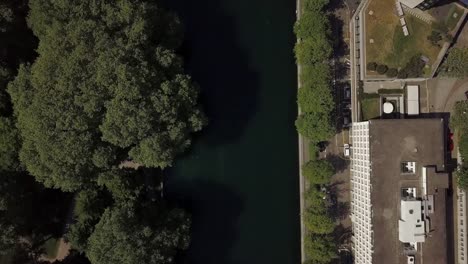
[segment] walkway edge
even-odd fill
[[[303,215],[304,217],[304,199],[305,185],[304,178],[302,174],[302,167],[304,163],[304,139],[302,135],[298,132],[298,140],[299,162],[299,184],[300,206],[300,221],[301,243],[301,263],[305,263],[305,250],[304,245],[305,229]],[[296,21],[298,21],[301,17],[302,12],[301,7],[301,0],[296,0]],[[301,80],[300,82],[301,65],[297,63],[297,88],[299,91]],[[301,115],[301,110],[298,103],[298,116]],[[296,40],[297,43],[301,41],[298,37]]]

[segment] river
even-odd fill
[[[178,13],[186,27],[185,42],[182,51],[186,58],[187,70],[201,87],[201,101],[211,123],[195,138],[191,150],[178,159],[174,167],[167,172],[165,189],[168,196],[182,201],[193,213],[193,231],[191,247],[180,262],[194,264],[298,264],[300,260],[299,190],[297,136],[294,123],[297,112],[296,96],[297,82],[293,51],[295,39],[292,29],[295,18],[295,0],[207,0],[203,1],[185,0],[168,0],[170,7]]]

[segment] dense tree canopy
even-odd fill
[[[331,86],[331,68],[329,62],[332,52],[332,45],[330,39],[330,25],[326,12],[323,11],[325,5],[328,4],[328,0],[314,1],[316,0],[308,0],[303,3],[303,13],[294,26],[294,30],[299,41],[297,43],[295,47],[295,52],[297,63],[301,65],[300,84],[300,88],[298,92],[298,103],[302,113],[297,119],[296,124],[298,132],[313,142],[316,143],[327,140],[333,131],[333,127],[330,122],[330,116],[335,107]]]
[[[334,173],[334,169],[332,164],[329,161],[325,160],[312,160],[304,164],[302,169],[304,177],[306,177],[309,183],[318,185],[325,184],[329,183]]]
[[[327,236],[315,236],[309,240],[305,243],[305,247],[306,251],[310,253],[308,256],[309,257],[305,263],[310,264],[328,264],[331,260],[337,256],[335,251],[337,251],[336,246],[331,238]]]
[[[332,136],[333,132],[330,125],[329,115],[311,112],[309,113],[301,114],[296,121],[296,126],[298,131],[303,135],[309,139],[314,142],[319,142],[327,139]]]
[[[190,133],[200,130],[205,122],[197,102],[198,90],[189,77],[183,73],[181,60],[174,51],[180,43],[181,30],[179,20],[173,15],[162,9],[153,1],[125,0],[111,1],[31,0],[29,22],[34,33],[39,39],[38,58],[32,65],[22,65],[15,80],[10,84],[9,89],[23,142],[19,157],[30,173],[49,187],[58,187],[64,190],[75,190],[95,179],[100,170],[115,164],[128,157],[145,166],[164,168],[171,165],[175,156],[190,145]]]
[[[141,216],[131,208],[117,206],[106,209],[89,240],[89,247],[87,254],[93,264],[112,264],[116,263],[129,264],[138,264],[142,263],[153,264],[167,264],[174,263],[174,257],[177,250],[188,248],[190,219],[182,210],[175,209],[168,212],[168,215],[160,218],[160,222],[152,223],[142,223]]]
[[[299,133],[309,141],[309,147],[311,161],[304,165],[302,169],[302,174],[308,180],[309,186],[305,196],[305,209],[303,217],[306,231],[304,236],[305,250],[305,263],[323,264],[331,262],[336,256],[336,247],[333,240],[333,233],[336,224],[328,211],[330,205],[328,201],[330,197],[326,189],[321,188],[329,183],[334,170],[331,164],[324,160],[317,160],[319,149],[316,144],[329,140],[334,131],[334,126],[331,121],[331,117],[335,108],[331,81],[333,60],[331,60],[332,50],[332,42],[330,36],[330,22],[325,8],[330,0],[306,0],[302,3],[302,12],[301,17],[296,23],[294,29],[298,41],[295,47],[295,53],[297,62],[301,67],[298,97],[298,102],[301,112],[296,121],[296,127]]]

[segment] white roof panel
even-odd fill
[[[419,113],[419,86],[417,85],[408,85],[407,88],[407,105],[408,109],[407,110],[408,115],[418,115]]]
[[[422,207],[422,202],[418,200],[407,201],[403,200],[401,202],[401,218],[399,221],[399,240],[406,243],[415,242],[425,242],[425,223],[423,219],[421,205]]]

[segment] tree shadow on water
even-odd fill
[[[234,142],[242,135],[243,131],[250,119],[256,113],[259,82],[257,73],[251,69],[248,56],[243,48],[239,44],[238,35],[233,18],[223,12],[222,1],[210,0],[205,1],[175,0],[166,1],[168,6],[180,16],[185,27],[185,41],[180,50],[185,59],[187,71],[191,74],[195,82],[199,84],[201,91],[201,102],[210,122],[202,134],[207,143],[215,145]]]
[[[230,259],[230,251],[233,244],[236,239],[238,218],[243,209],[243,202],[240,196],[227,187],[216,183],[201,180],[192,182],[172,184],[169,182],[165,184],[166,191],[165,195],[169,200],[176,201],[188,210],[192,215],[192,229],[191,244],[188,250],[184,255],[179,257],[177,263],[182,264],[234,264]]]

